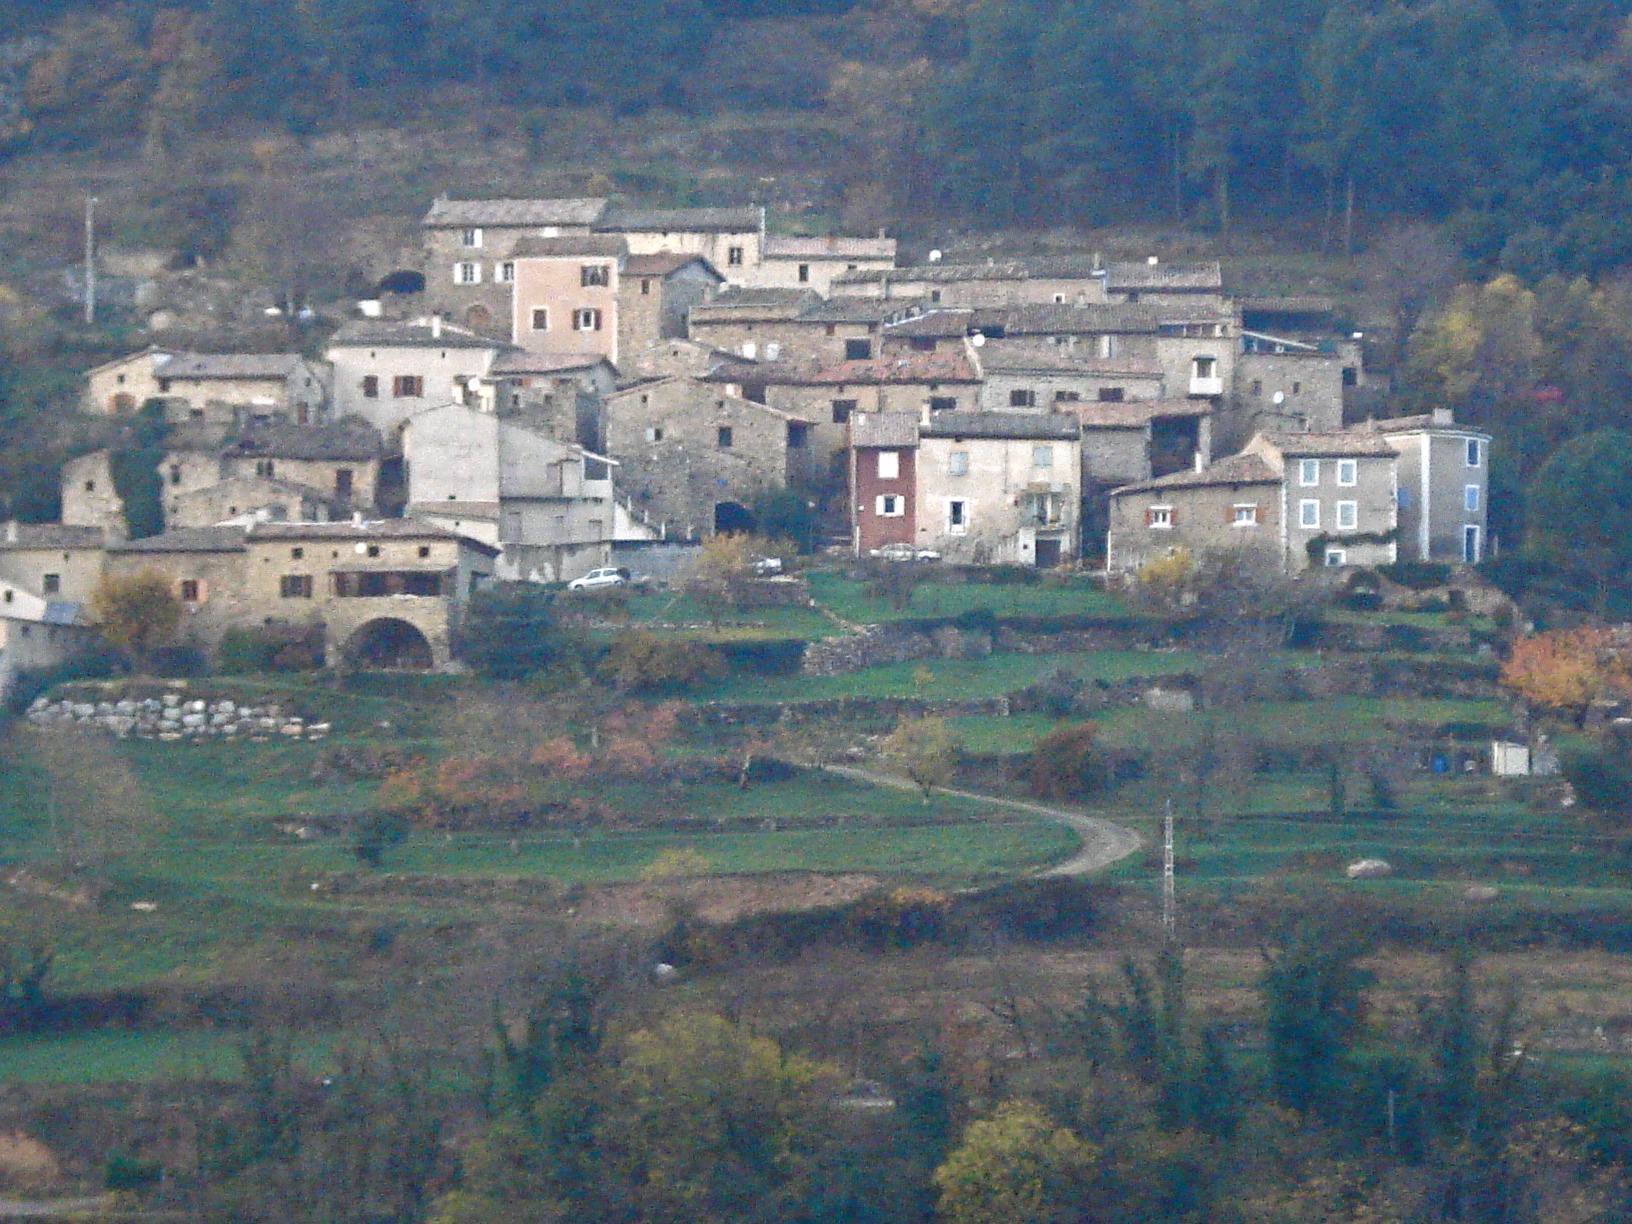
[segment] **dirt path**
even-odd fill
[[[55,1200],[22,1200],[0,1199],[0,1220],[32,1218],[54,1218],[72,1216],[82,1216],[86,1213],[106,1210],[112,1207],[115,1201],[111,1196],[102,1196]]]
[[[1077,852],[1064,862],[1037,874],[1041,876],[1072,876],[1089,874],[1129,856],[1143,845],[1144,839],[1134,831],[1102,818],[1071,810],[951,788],[937,787],[937,791],[948,795],[1035,814],[1063,825],[1077,833],[1082,842]],[[825,765],[826,771],[875,785],[911,790],[917,790],[916,784],[904,778],[846,766]]]

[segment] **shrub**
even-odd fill
[[[683,690],[725,675],[727,670],[724,659],[717,651],[692,641],[662,637],[646,631],[630,631],[619,634],[598,664],[597,671],[621,690]]]
[[[567,651],[568,644],[558,628],[554,608],[556,594],[530,582],[497,583],[473,593],[454,641],[454,652],[484,678],[504,680],[516,680],[553,667]]]
[[[1097,741],[1096,730],[1092,723],[1084,722],[1056,728],[1038,742],[1028,757],[1022,771],[1029,792],[1035,797],[1049,799],[1075,799],[1094,793],[1110,780],[1111,767]]]
[[[1583,751],[1566,754],[1562,763],[1564,775],[1574,789],[1579,803],[1588,809],[1601,814],[1626,818],[1632,808],[1632,771],[1620,757],[1601,751]]]
[[[1391,563],[1378,567],[1378,572],[1390,581],[1412,589],[1421,590],[1445,585],[1451,578],[1452,570],[1450,564],[1410,560]]]
[[[284,673],[317,670],[324,665],[324,632],[320,623],[307,626],[275,625],[228,629],[223,637],[216,654],[216,671],[226,675],[239,675],[255,673]]]

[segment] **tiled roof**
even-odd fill
[[[35,549],[52,549],[56,550],[100,547],[104,542],[104,533],[99,527],[65,525],[60,523],[26,523],[8,522],[0,525],[0,550]]]
[[[801,322],[887,322],[915,315],[921,306],[915,300],[844,296],[812,302],[799,316]]]
[[[523,235],[516,240],[512,254],[516,258],[563,258],[590,257],[609,258],[627,254],[628,248],[627,241],[616,235],[597,234],[573,236],[547,237],[535,235]]]
[[[1314,295],[1290,295],[1271,297],[1248,297],[1240,299],[1239,303],[1242,313],[1324,315],[1335,313],[1336,303],[1332,298]]]
[[[842,236],[810,237],[780,236],[775,235],[764,238],[763,259],[823,259],[827,258],[894,259],[897,251],[897,240],[892,238],[867,238]]]
[[[1488,438],[1489,434],[1474,426],[1456,424],[1453,419],[1438,419],[1432,413],[1412,416],[1373,420],[1353,427],[1357,431],[1387,435],[1435,430]]]
[[[1075,417],[1065,415],[985,412],[942,412],[931,414],[928,422],[919,426],[920,437],[1063,440],[1075,440],[1080,437],[1080,429]]]
[[[398,347],[481,348],[501,350],[510,348],[507,343],[480,336],[466,329],[444,322],[438,330],[429,320],[391,321],[363,319],[350,322],[341,327],[328,341],[328,347]]]
[[[753,383],[771,385],[822,385],[928,383],[977,383],[979,374],[961,347],[954,351],[926,353],[920,352],[893,353],[866,359],[813,363],[771,362],[759,363],[725,362],[708,373],[707,380],[712,382]]]
[[[702,255],[677,252],[659,252],[645,255],[631,255],[626,259],[624,271],[627,275],[644,276],[667,276],[693,263],[700,264],[717,278],[719,274]]]
[[[850,446],[858,448],[909,448],[917,445],[919,425],[918,417],[912,413],[884,412],[880,413],[856,413],[849,422],[849,434]]]
[[[108,547],[109,553],[199,553],[244,551],[247,529],[235,526],[178,528],[152,537],[111,543]]]
[[[1069,405],[1072,414],[1087,428],[1127,428],[1140,427],[1155,419],[1181,417],[1199,418],[1210,414],[1210,405],[1205,401],[1187,400],[1139,400],[1116,402],[1086,401]]]
[[[274,424],[253,427],[241,433],[228,444],[224,452],[231,456],[259,456],[297,460],[351,460],[364,461],[377,458],[384,448],[378,430],[359,419],[349,418],[333,424],[316,425]]]
[[[1106,270],[1107,287],[1111,289],[1138,289],[1192,291],[1221,291],[1223,282],[1220,264],[1216,261],[1187,264],[1177,264],[1119,261],[1108,264]]]
[[[778,408],[738,396],[723,396],[709,381],[680,374],[672,374],[625,383],[613,392],[604,397],[607,404],[623,400],[635,393],[649,393],[656,388],[673,384],[680,384],[703,388],[703,393],[722,400],[728,400],[736,407],[760,411],[779,419],[802,424],[816,424],[814,420],[797,412]]]
[[[596,224],[597,229],[603,231],[653,232],[751,232],[761,230],[763,222],[763,210],[756,206],[723,208],[715,207],[665,209],[611,208]]]
[[[920,337],[943,338],[961,337],[969,333],[975,313],[972,309],[947,309],[931,308],[913,317],[885,325],[885,337]]]
[[[435,200],[421,223],[428,227],[461,227],[482,226],[505,227],[562,225],[592,225],[606,210],[607,200],[603,198],[559,198],[555,199],[533,199]]]
[[[1185,471],[1121,487],[1112,491],[1112,496],[1139,492],[1186,488],[1279,483],[1280,478],[1271,467],[1256,455],[1236,455],[1217,460],[1201,471]]]
[[[322,523],[259,522],[248,530],[252,540],[302,540],[437,539],[453,539],[495,555],[499,550],[442,527],[418,519],[403,518]]]
[[[1355,457],[1392,456],[1395,452],[1385,439],[1376,435],[1359,432],[1310,432],[1306,433],[1267,433],[1261,436],[1287,457]]]
[[[1099,279],[1105,277],[1105,268],[1097,257],[1067,254],[1029,257],[1019,261],[1033,279]]]
[[[1158,310],[1147,306],[1116,304],[1032,304],[1014,306],[976,309],[973,321],[974,329],[983,331],[1001,327],[1009,335],[1092,334],[1108,333],[1131,334],[1156,333],[1158,325]]]
[[[1024,265],[1017,262],[978,264],[952,264],[938,263],[888,269],[859,269],[842,273],[833,279],[834,285],[855,284],[877,284],[887,282],[916,283],[947,283],[990,280],[1016,281],[1028,279],[1028,274]]]
[[[565,372],[592,368],[600,364],[611,365],[603,354],[592,353],[580,354],[540,354],[525,350],[518,349],[508,351],[497,357],[489,368],[489,374],[541,374]]]
[[[814,290],[784,287],[728,286],[715,295],[706,305],[713,306],[782,305],[802,306],[820,300],[820,295]]]
[[[287,379],[297,372],[304,360],[297,354],[199,354],[175,354],[155,367],[155,374],[166,379]]]
[[[231,477],[209,485],[172,495],[178,500],[198,499],[207,495],[214,496],[226,488],[273,492],[287,495],[292,494],[336,508],[344,504],[333,492],[302,483],[260,476],[246,473]]]
[[[1078,354],[1057,345],[1024,340],[1004,340],[986,340],[980,349],[980,361],[986,373],[1025,372],[1076,374],[1086,376],[1109,376],[1159,378],[1164,372],[1158,363],[1127,360],[1100,359],[1086,354]]]

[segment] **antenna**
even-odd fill
[[[85,323],[89,326],[95,323],[95,298],[96,294],[95,273],[95,213],[96,197],[87,194],[85,209],[85,251],[84,255],[85,299]]]
[[[1163,825],[1162,925],[1164,936],[1168,941],[1174,940],[1176,933],[1176,890],[1174,840],[1174,821],[1172,800],[1168,800],[1166,804]]]

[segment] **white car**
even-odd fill
[[[761,577],[781,574],[783,570],[783,563],[781,557],[759,557],[751,561],[751,568],[756,575]]]
[[[568,589],[572,591],[593,590],[627,585],[630,581],[629,571],[621,567],[603,567],[592,570],[568,583]]]

